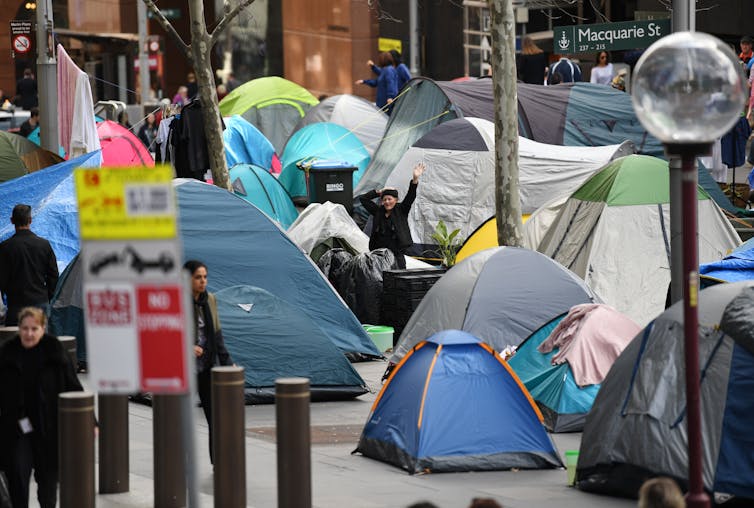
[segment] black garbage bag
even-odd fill
[[[379,324],[382,293],[383,271],[396,268],[395,256],[387,249],[378,249],[373,251],[355,256],[347,262],[341,273],[341,279],[337,284],[344,289],[339,291],[346,303],[361,323],[372,324]]]
[[[347,263],[353,258],[353,254],[342,248],[333,248],[322,254],[317,262],[319,268],[342,297],[344,296],[344,289],[341,285],[342,275]]]

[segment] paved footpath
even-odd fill
[[[354,400],[339,402],[313,403],[311,407],[312,442],[312,478],[313,506],[320,508],[353,508],[404,507],[421,500],[431,501],[441,508],[466,508],[473,497],[492,497],[506,508],[580,508],[589,507],[612,508],[637,506],[635,501],[587,494],[566,486],[566,470],[513,471],[411,475],[398,468],[358,455],[351,455],[380,386],[380,378],[386,366],[386,362],[368,362],[354,365],[373,392]],[[273,405],[246,406],[247,505],[256,508],[272,508],[277,506],[276,480],[275,409]],[[130,493],[97,496],[97,507],[104,508],[153,507],[152,426],[152,410],[147,406],[131,403],[129,408],[130,442]],[[213,507],[213,479],[207,451],[207,426],[200,408],[196,408],[196,415],[200,502],[202,507]],[[565,451],[579,448],[581,434],[555,434],[554,439],[564,462]]]

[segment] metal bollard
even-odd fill
[[[153,431],[154,455],[153,459],[154,471],[154,508],[180,508],[186,506],[187,489],[186,478],[186,467],[183,451],[181,424],[182,405],[181,396],[177,395],[153,395]]]
[[[218,508],[237,508],[246,507],[245,430],[244,381],[244,369],[240,367],[230,366],[212,368],[212,425],[214,460],[214,506]]]
[[[93,508],[95,504],[94,451],[94,398],[92,393],[86,392],[66,392],[60,394],[58,400],[58,408],[59,422],[58,437],[60,484],[60,508]]]
[[[129,438],[128,399],[127,395],[116,395],[98,394],[99,434],[98,438],[99,448],[99,492],[103,494],[129,492]]]
[[[78,370],[77,345],[75,336],[58,336],[58,340],[62,345],[72,364],[75,372]]]
[[[277,466],[278,488],[278,508],[308,508],[312,507],[311,472],[310,400],[310,391],[309,380],[305,378],[282,378],[276,380],[275,402],[276,407]]]

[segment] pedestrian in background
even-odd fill
[[[740,40],[740,45],[741,51],[739,54],[739,58],[743,64],[748,64],[754,54],[753,48],[754,40],[749,35],[744,35]]]
[[[610,85],[613,78],[613,65],[610,61],[610,54],[606,51],[600,51],[596,57],[596,65],[591,69],[590,82],[593,83],[603,85]]]
[[[544,83],[545,71],[547,64],[547,56],[545,52],[537,46],[533,39],[529,36],[523,37],[521,53],[516,56],[517,79],[525,83],[542,85]]]
[[[397,85],[398,81],[397,73],[393,64],[392,57],[389,52],[382,52],[378,57],[377,66],[381,70],[377,79],[356,80],[355,84],[364,84],[373,87],[377,89],[376,106],[380,109],[384,109],[391,104],[393,100],[398,94],[398,89]],[[367,64],[373,71],[374,62],[370,59]],[[385,112],[389,113],[389,109]]]
[[[684,508],[686,505],[682,492],[674,480],[666,477],[658,477],[646,481],[641,487],[639,491],[639,497],[638,508]]]
[[[212,432],[211,374],[212,367],[219,365],[232,365],[232,360],[225,346],[218,314],[215,295],[206,290],[208,273],[207,267],[203,262],[196,260],[189,260],[184,263],[184,268],[191,276],[192,299],[194,304],[194,314],[195,336],[194,353],[196,360],[197,382],[199,396],[204,414],[209,428],[209,446],[210,460],[214,464]]]
[[[32,469],[37,485],[37,499],[41,508],[56,508],[58,473],[58,394],[65,392],[83,390],[71,362],[57,338],[46,333],[46,316],[39,308],[28,307],[21,310],[17,317],[20,323],[18,334],[0,349],[0,468],[6,475],[13,508],[28,508],[29,485]]]
[[[25,121],[21,124],[18,133],[24,137],[28,137],[34,130],[38,126],[39,122],[39,111],[38,107],[33,107],[30,111],[30,117]]]
[[[581,69],[578,64],[565,56],[562,56],[558,61],[550,66],[548,77],[548,83],[551,84],[575,82],[580,82],[582,79],[582,74]],[[556,73],[560,75],[560,80],[555,83],[553,81],[553,75]]]
[[[405,85],[412,77],[409,68],[402,62],[401,53],[394,49],[389,51],[393,59],[393,64],[396,70],[397,78],[397,88],[399,92],[402,90]]]
[[[16,326],[17,316],[22,308],[32,306],[47,310],[57,284],[59,274],[55,254],[49,242],[33,233],[30,228],[32,220],[31,206],[24,204],[17,204],[12,211],[11,220],[15,228],[15,234],[0,244],[0,290],[7,298],[6,326]]]
[[[18,106],[25,110],[31,110],[31,108],[38,106],[38,95],[37,82],[30,68],[26,68],[23,72],[23,77],[17,81],[17,88]]]

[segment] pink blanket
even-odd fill
[[[552,365],[568,362],[578,385],[585,386],[602,382],[617,357],[641,329],[635,322],[611,307],[603,304],[583,304],[572,307],[567,315],[538,348],[541,353],[548,353],[559,347],[559,351],[552,358]]]

